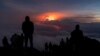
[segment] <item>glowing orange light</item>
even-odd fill
[[[38,21],[58,21],[64,16],[60,13],[53,12],[50,12],[42,14],[37,17],[38,19]]]
[[[56,20],[56,17],[52,16],[47,16],[46,18],[48,21],[52,21]]]

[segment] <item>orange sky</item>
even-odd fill
[[[49,12],[41,14],[36,17],[37,19],[37,21],[54,21],[52,20],[59,21],[61,20],[65,17],[69,17],[73,15],[70,13],[66,13],[66,14],[59,12]]]

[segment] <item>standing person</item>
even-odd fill
[[[74,29],[71,33],[71,38],[73,38],[73,40],[80,41],[81,41],[81,40],[83,37],[83,32],[84,31],[80,30],[80,25],[77,24],[75,27],[75,31]]]
[[[84,37],[83,32],[80,28],[80,25],[76,25],[75,28],[76,29],[71,32],[71,37],[70,41],[71,40],[70,44],[71,46],[70,45],[73,55],[77,56],[81,56],[80,55],[83,45],[84,41]]]
[[[30,47],[33,47],[33,35],[34,29],[34,25],[30,20],[29,16],[27,16],[26,15],[25,20],[22,25],[22,30],[24,34],[25,38],[25,47],[27,47],[28,43],[28,39],[30,42]]]

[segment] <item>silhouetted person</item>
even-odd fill
[[[80,26],[78,25],[76,25],[75,30],[71,32],[71,38],[75,40],[79,40],[83,37],[83,33],[81,29],[80,31]]]
[[[29,39],[30,41],[30,47],[33,47],[33,40],[32,42],[33,38],[33,35],[32,37],[34,29],[34,25],[30,20],[29,16],[27,16],[26,15],[25,20],[22,25],[22,29],[25,37],[25,47],[27,47],[28,41]]]
[[[19,46],[20,40],[21,37],[17,34],[13,34],[10,40],[11,40],[11,47],[14,48],[18,48],[20,45]]]
[[[6,36],[5,36],[2,41],[4,47],[7,48],[10,46],[8,42],[8,40]]]
[[[76,25],[75,30],[74,29],[71,33],[71,40],[70,38],[71,42],[70,45],[71,43],[71,48],[73,52],[72,53],[77,56],[79,55],[80,51],[84,38],[83,33],[80,29],[80,26],[78,25]]]

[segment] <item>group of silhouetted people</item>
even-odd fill
[[[34,27],[34,23],[30,21],[30,17],[28,15],[27,17],[26,15],[25,20],[22,24],[22,30],[23,32],[22,37],[23,35],[22,40],[20,36],[19,40],[18,37],[16,34],[12,37],[11,41],[13,46],[14,44],[14,43],[16,40],[17,38],[19,43],[20,39],[21,40],[25,43],[25,47],[28,47],[28,39],[30,43],[30,47],[33,47],[33,39]],[[80,29],[80,26],[78,25],[77,24],[75,30],[71,32],[71,35],[72,41],[76,41],[74,42],[81,40],[82,36],[83,38],[83,33]],[[6,36],[3,40],[3,44],[4,42],[7,46],[8,43],[7,42]],[[15,45],[16,45],[17,44],[15,44]]]

